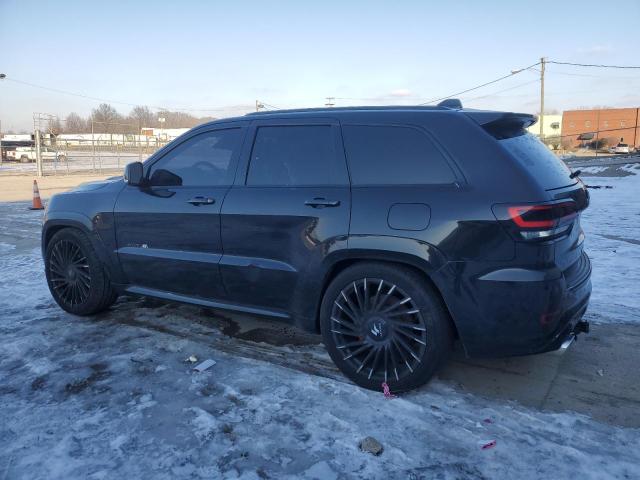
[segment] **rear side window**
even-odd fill
[[[247,185],[262,186],[302,186],[325,185],[348,185],[348,178],[343,158],[337,155],[333,128],[328,125],[302,125],[300,126],[267,126],[258,128],[253,146],[247,179]]]
[[[570,171],[568,167],[541,142],[534,136],[529,133],[499,140],[499,142],[512,156],[524,166],[539,183],[542,187],[548,190],[575,184],[577,181],[570,178]]]
[[[373,126],[347,125],[343,128],[343,137],[353,185],[447,184],[455,182],[455,176],[442,153],[425,133],[412,127],[390,126]]]

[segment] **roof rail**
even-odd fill
[[[437,104],[437,106],[450,109],[461,109],[463,108],[462,104],[460,100],[456,98],[449,98],[444,100]]]

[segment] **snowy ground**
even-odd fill
[[[242,319],[189,306],[168,305],[144,299],[120,301],[111,311],[92,319],[65,315],[52,301],[44,281],[38,245],[39,213],[27,212],[23,203],[0,204],[0,479],[199,478],[424,478],[429,479],[640,478],[640,430],[602,423],[575,412],[553,413],[463,391],[454,382],[437,379],[418,391],[393,399],[352,386],[334,369],[316,336],[296,334],[284,327],[259,335],[255,317]],[[593,300],[587,317],[604,329],[625,323],[640,338],[640,229],[638,225],[640,176],[632,174],[625,177],[584,177],[586,183],[601,189],[591,189],[592,205],[582,219],[593,264]],[[358,450],[358,441],[372,435],[385,446],[379,458]],[[192,355],[218,362],[204,373],[195,373],[185,359]],[[616,400],[600,407],[616,409]],[[480,448],[495,439],[495,448]],[[580,341],[573,349],[590,346]],[[638,386],[622,384],[621,391]]]
[[[600,186],[600,189],[590,188],[591,207],[583,213],[582,222],[586,235],[585,248],[592,260],[593,270],[592,278],[593,288],[588,317],[592,321],[621,323],[626,322],[640,323],[640,164],[618,167],[617,174],[627,176],[616,177],[590,176],[601,172],[600,167],[583,168],[584,175],[583,180],[588,186]]]

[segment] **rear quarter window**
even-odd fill
[[[413,127],[395,126],[344,125],[342,129],[346,153],[353,185],[387,185],[448,184],[455,182],[456,178],[443,154],[426,133]]]
[[[570,178],[571,171],[562,160],[555,155],[536,137],[528,133],[521,135],[515,136],[497,141],[511,154],[511,156],[528,170],[531,174],[545,189],[549,190],[563,187],[577,183],[577,181]]]

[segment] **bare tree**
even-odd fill
[[[132,109],[129,115],[130,123],[137,125],[137,133],[139,134],[143,127],[151,127],[157,122],[157,118],[151,110],[146,106],[137,106]]]
[[[190,128],[203,123],[215,119],[212,117],[206,117],[198,118],[188,113],[171,111],[166,110],[158,112],[158,117],[165,117],[164,128]]]
[[[97,108],[92,110],[92,120],[97,124],[95,127],[97,131],[101,131],[104,133],[113,133],[118,131],[118,126],[113,124],[122,122],[122,118],[115,108],[108,104],[102,103]]]
[[[74,112],[69,113],[65,120],[65,126],[64,131],[67,133],[85,133],[87,130],[87,121],[82,117]]]
[[[165,110],[155,113],[148,106],[137,106],[132,109],[128,116],[124,117],[111,105],[103,103],[92,111],[92,116],[86,119],[75,112],[69,113],[65,118],[63,131],[67,133],[87,133],[91,131],[91,121],[95,122],[94,128],[96,133],[121,133],[140,134],[141,128],[146,127],[160,127],[158,118],[165,117],[164,128],[189,128],[216,119],[212,117],[196,117],[188,113]]]

